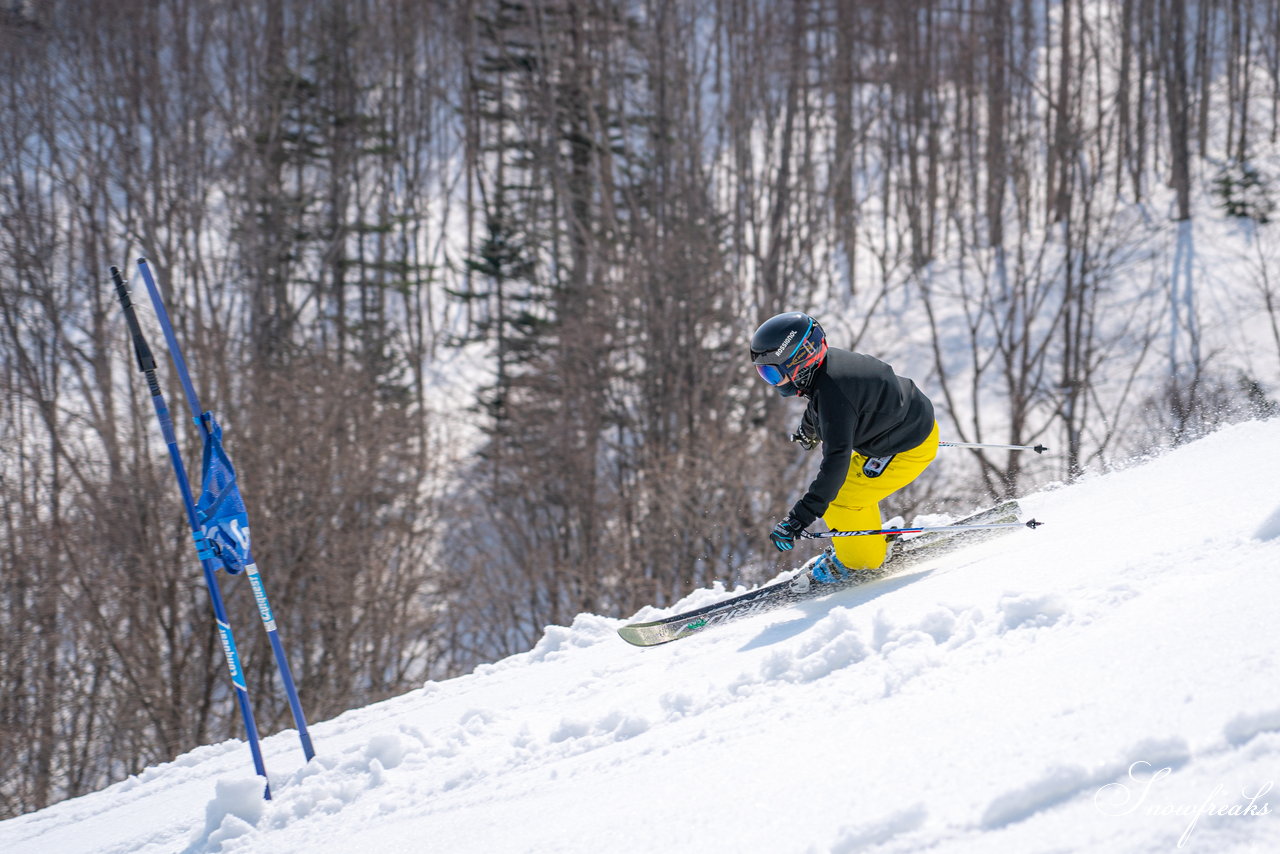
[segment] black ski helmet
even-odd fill
[[[787,312],[772,317],[759,326],[752,337],[750,346],[752,361],[761,377],[786,397],[809,389],[814,373],[825,359],[828,347],[823,329],[813,317],[801,312]]]

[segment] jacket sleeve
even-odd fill
[[[818,427],[814,404],[810,402],[803,415],[797,432],[819,441],[823,438]]]
[[[818,413],[819,434],[823,441],[823,459],[818,473],[805,494],[793,507],[791,513],[805,528],[824,514],[846,480],[854,451],[853,444],[855,417],[851,406],[838,406],[833,411]],[[805,419],[809,420],[810,414],[807,409]]]

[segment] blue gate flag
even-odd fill
[[[245,505],[239,490],[236,472],[222,444],[222,429],[211,412],[207,411],[201,416],[204,438],[201,491],[197,504],[197,516],[203,534],[215,556],[229,574],[239,574],[252,562],[249,524]]]

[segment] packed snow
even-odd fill
[[[1280,851],[1280,793],[1273,786],[1280,764],[1280,420],[1239,424],[1133,467],[1023,498],[1024,513],[1044,522],[914,565],[886,579],[648,649],[631,648],[615,634],[624,620],[584,614],[567,627],[554,625],[531,651],[312,727],[318,757],[304,766],[295,732],[278,733],[263,743],[274,799],[265,802],[245,744],[237,739],[200,748],[99,792],[0,823],[0,850],[7,852],[594,852],[642,849],[741,852]],[[641,611],[646,620],[728,594],[721,589],[695,592],[673,609]]]

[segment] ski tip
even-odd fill
[[[625,641],[633,645],[640,646],[644,645],[637,639],[635,631],[629,626],[625,626],[617,629],[617,634]]]
[[[645,647],[654,645],[654,640],[644,632],[642,626],[628,625],[622,627],[617,630],[618,635],[625,641],[634,646],[641,647]]]
[[[648,623],[634,623],[625,625],[616,630],[618,635],[628,643],[638,647],[651,647],[667,643],[686,636],[690,623],[686,622],[672,622],[660,620]],[[700,628],[706,621],[694,621],[694,628]]]

